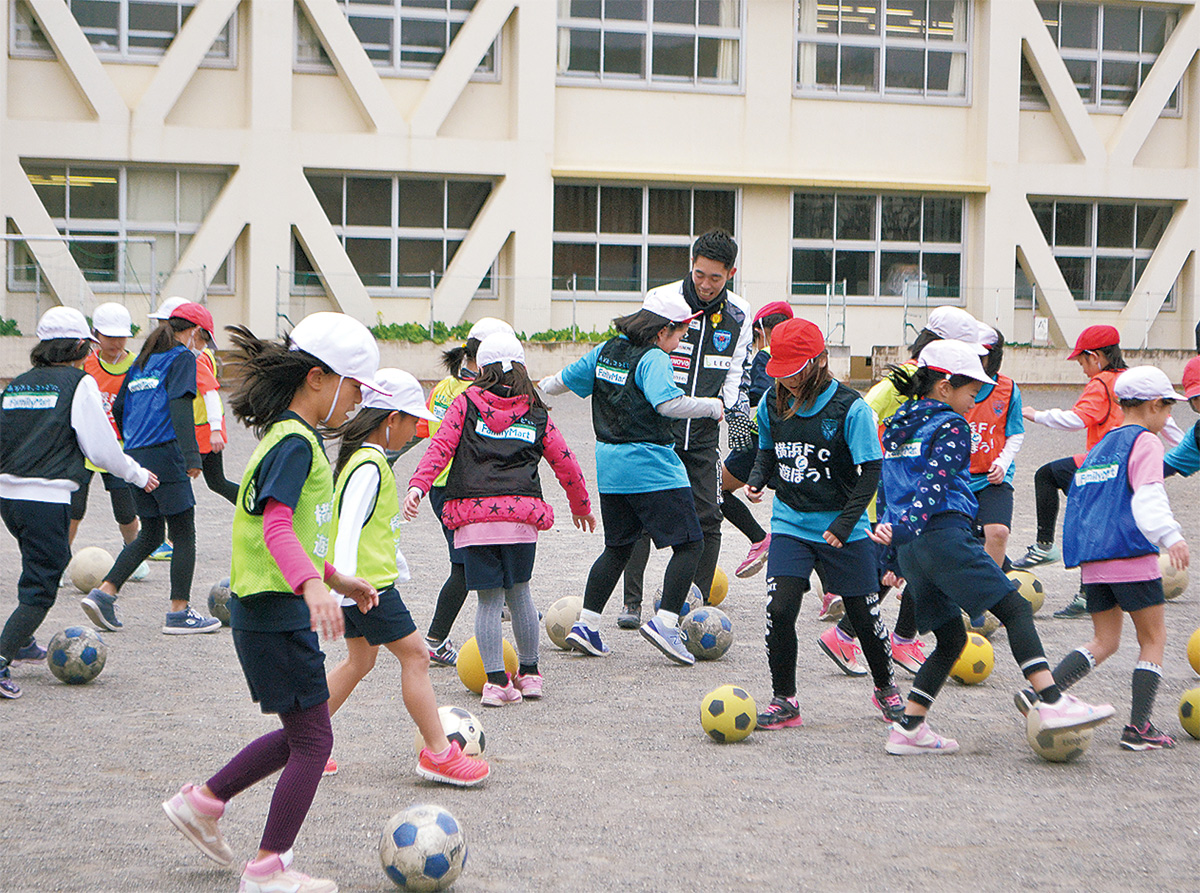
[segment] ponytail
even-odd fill
[[[535,406],[547,412],[548,408],[540,397],[523,364],[518,362],[513,362],[510,372],[503,371],[501,363],[497,362],[482,367],[478,376],[473,383],[474,387],[506,397],[528,396],[531,408]]]
[[[341,437],[334,472],[335,479],[340,474],[350,459],[370,435],[382,425],[395,410],[379,407],[363,407],[353,417],[337,429],[335,433]]]
[[[133,365],[143,368],[150,357],[155,354],[165,352],[177,345],[175,334],[196,327],[195,323],[178,317],[174,317],[166,320],[155,329],[147,338]]]
[[[902,366],[891,365],[887,367],[887,373],[898,393],[906,398],[913,399],[923,399],[928,397],[937,382],[947,378],[947,373],[937,371],[927,366],[914,366],[906,364]],[[949,375],[949,383],[952,388],[959,388],[975,380],[969,376],[958,374]]]

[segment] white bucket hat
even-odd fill
[[[156,310],[148,314],[148,318],[156,320],[165,320],[170,318],[172,312],[184,303],[188,303],[186,298],[175,296],[165,298]]]
[[[316,312],[302,319],[291,332],[289,340],[292,349],[302,349],[317,358],[340,376],[351,378],[366,387],[384,394],[389,391],[375,381],[379,360],[379,350],[374,338],[366,326],[345,314],[333,312]]]
[[[523,347],[515,335],[509,332],[496,332],[486,337],[481,343],[477,352],[476,361],[481,368],[491,364],[499,362],[503,371],[510,371],[514,362],[525,364],[525,356]]]
[[[918,367],[927,367],[935,371],[951,375],[962,375],[987,384],[997,383],[986,374],[982,367],[977,349],[979,345],[975,343],[967,343],[952,339],[943,339],[929,344],[922,350],[918,359]]]
[[[57,339],[72,339],[94,341],[94,337],[85,317],[78,309],[58,305],[47,310],[39,320],[36,330],[36,337],[42,341]]]
[[[500,332],[514,333],[513,327],[505,321],[494,317],[484,317],[477,321],[468,332],[467,340],[476,339],[482,342],[487,336]]]
[[[92,328],[99,334],[110,337],[132,337],[132,322],[130,313],[126,307],[118,303],[109,302],[98,305],[94,310],[92,316]]]
[[[418,380],[408,372],[394,368],[381,368],[376,373],[375,380],[389,391],[390,395],[372,391],[365,395],[362,404],[362,408],[377,408],[401,412],[431,421],[439,421],[437,417],[429,411],[425,403],[425,395]]]

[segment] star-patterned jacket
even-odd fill
[[[527,396],[505,397],[472,386],[453,400],[408,485],[427,493],[438,474],[456,455],[468,415],[476,415],[491,435],[502,436],[519,426],[532,430],[540,426],[529,425],[530,402]],[[456,529],[470,523],[501,521],[529,524],[542,531],[553,526],[554,514],[551,506],[538,496],[496,493],[447,499],[441,519],[449,529]],[[550,465],[567,495],[573,515],[582,516],[590,513],[591,506],[584,476],[577,460],[552,420],[547,417],[541,440],[541,455]],[[456,468],[463,459],[460,455],[455,462]]]

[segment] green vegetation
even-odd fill
[[[420,343],[430,341],[441,344],[449,340],[465,340],[473,323],[464,322],[451,327],[440,321],[434,321],[432,337],[427,326],[415,322],[397,323],[385,323],[381,320],[369,330],[377,339],[385,341],[406,341],[410,343]],[[610,327],[606,332],[589,332],[579,331],[573,334],[572,329],[553,329],[527,335],[522,332],[517,333],[520,340],[535,342],[575,341],[588,342],[601,342],[615,336],[616,332]]]
[[[16,320],[10,319],[0,318],[0,336],[18,336],[22,335]]]

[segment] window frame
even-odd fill
[[[1104,300],[1097,297],[1097,265],[1101,259],[1114,259],[1127,260],[1132,263],[1135,274],[1130,285],[1130,297],[1136,290],[1140,277],[1139,267],[1148,262],[1155,252],[1161,239],[1161,232],[1151,248],[1138,248],[1136,244],[1138,226],[1137,217],[1141,208],[1160,210],[1169,209],[1173,217],[1177,209],[1175,202],[1108,198],[1100,199],[1070,196],[1042,196],[1028,195],[1027,199],[1031,212],[1037,217],[1036,205],[1050,205],[1051,233],[1046,242],[1065,279],[1059,258],[1087,259],[1088,265],[1087,298],[1081,299],[1071,292],[1075,306],[1086,309],[1119,309],[1127,306],[1129,298],[1121,300]],[[1099,245],[1099,208],[1103,205],[1128,206],[1135,208],[1131,231],[1131,244],[1129,248]],[[1088,211],[1089,245],[1057,245],[1058,206],[1059,202],[1072,205],[1087,205]],[[1164,301],[1163,310],[1175,310],[1176,283],[1173,283]],[[1036,296],[1037,283],[1031,283]],[[1039,219],[1039,230],[1046,235]],[[1169,217],[1163,229],[1171,223]]]
[[[1140,47],[1145,37],[1144,14],[1147,10],[1161,11],[1172,17],[1171,32],[1179,25],[1179,7],[1159,4],[1139,3],[1102,2],[1085,4],[1097,8],[1096,43],[1095,48],[1062,47],[1062,5],[1071,0],[1039,0],[1038,7],[1041,15],[1041,5],[1056,3],[1059,26],[1056,33],[1050,35],[1064,63],[1078,62],[1094,64],[1094,71],[1091,86],[1094,97],[1090,101],[1079,95],[1084,107],[1090,114],[1111,114],[1120,115],[1127,111],[1141,88],[1146,73],[1158,60],[1160,53],[1109,50],[1104,48],[1104,26],[1106,9],[1137,9],[1139,16],[1138,38]],[[1138,84],[1126,104],[1103,103],[1103,71],[1106,60],[1114,64],[1134,64],[1138,72]],[[1019,101],[1021,110],[1047,111],[1050,107],[1040,83],[1034,80],[1042,99],[1026,94],[1022,77]],[[1159,117],[1179,118],[1183,115],[1184,90],[1182,83],[1177,85],[1166,105],[1159,112]],[[1022,71],[1028,63],[1022,53]]]
[[[423,175],[360,171],[332,171],[309,169],[305,171],[305,178],[340,179],[341,223],[327,219],[344,251],[348,239],[387,239],[389,248],[388,285],[367,285],[363,273],[355,267],[355,273],[370,296],[382,298],[428,298],[430,293],[428,281],[418,285],[399,285],[399,242],[407,240],[440,241],[442,248],[442,271],[435,276],[435,288],[445,277],[445,271],[452,259],[448,254],[449,243],[457,242],[460,246],[475,225],[478,215],[472,219],[470,228],[450,227],[448,218],[450,211],[449,187],[452,182],[489,184],[489,198],[498,185],[493,178],[449,175]],[[390,184],[389,209],[389,224],[347,224],[347,183],[353,179],[383,180]],[[442,202],[441,227],[401,226],[399,218],[400,182],[441,183]],[[294,260],[299,245],[293,233],[293,267],[288,293],[299,296],[326,295],[326,290],[319,282],[321,273],[297,270]],[[473,299],[498,299],[497,259],[493,259],[492,264],[473,294]],[[317,278],[317,285],[297,283],[300,274]]]
[[[374,70],[382,77],[417,79],[429,79],[437,68],[445,54],[432,66],[404,62],[400,36],[404,19],[443,22],[448,29],[456,23],[459,29],[476,10],[455,10],[449,8],[450,0],[445,0],[447,7],[445,11],[402,6],[402,0],[393,0],[390,6],[382,3],[366,4],[352,0],[335,0],[337,6],[350,21],[351,6],[383,12],[388,11],[390,15],[377,15],[378,19],[388,18],[391,22],[391,57],[401,56],[400,61],[392,61],[385,65],[379,64],[367,54]],[[300,59],[303,14],[298,5],[294,3],[292,56],[293,72],[305,74],[331,74],[337,71],[332,63]],[[502,32],[491,43],[492,65],[490,71],[477,65],[470,77],[471,82],[497,83],[502,79]],[[326,50],[314,32],[313,37],[323,57],[327,57]],[[446,46],[447,52],[456,34],[449,36]],[[438,12],[444,12],[442,19],[437,16]]]
[[[143,4],[135,0],[112,0],[119,10],[118,19],[117,48],[113,49],[98,47],[84,30],[84,35],[101,63],[119,63],[158,65],[183,26],[183,16],[179,17],[179,26],[163,50],[129,51],[129,6],[172,5],[171,0],[155,0]],[[19,59],[56,59],[54,48],[18,44],[18,34],[24,26],[19,22],[18,9],[23,7],[36,22],[36,17],[31,6],[21,0],[9,0],[9,30],[8,41],[10,58]],[[201,68],[235,69],[238,64],[237,22],[239,16],[235,9],[226,24],[228,53],[220,56],[206,53],[199,64]],[[177,11],[186,6],[194,8],[201,0],[173,0]],[[70,12],[70,0],[66,0]]]
[[[974,2],[964,0],[964,41],[935,42],[924,36],[921,40],[887,37],[886,6],[876,6],[882,13],[880,33],[875,37],[838,34],[827,36],[800,33],[800,0],[793,0],[792,93],[794,99],[816,99],[863,102],[887,102],[955,107],[971,106],[973,93]],[[840,76],[842,46],[878,49],[879,90],[844,90]],[[831,87],[805,86],[800,83],[800,44],[824,45],[838,48],[838,83]],[[888,42],[894,51],[923,49],[924,83],[920,93],[889,91],[886,82]],[[963,53],[963,95],[929,93],[929,53],[930,49],[950,54]],[[839,24],[842,10],[839,4]]]
[[[745,91],[744,81],[746,58],[746,23],[748,0],[738,0],[738,24],[734,27],[695,24],[655,23],[653,14],[654,0],[643,0],[646,4],[644,19],[607,19],[602,8],[600,19],[557,15],[556,20],[556,85],[562,87],[574,86],[674,92],[695,92],[741,96]],[[693,77],[689,79],[673,76],[654,76],[653,37],[656,33],[693,36]],[[699,51],[698,44],[700,39],[737,40],[737,78],[729,83],[699,77],[697,70]],[[640,35],[644,38],[643,58],[644,76],[604,72],[604,37],[606,33]],[[560,56],[562,46],[572,30],[594,32],[600,36],[599,70],[594,72],[562,70]]]
[[[791,191],[790,204],[791,228],[789,242],[789,300],[799,304],[825,304],[827,293],[796,291],[798,285],[825,285],[829,295],[843,297],[848,305],[900,306],[905,302],[904,295],[882,294],[883,274],[880,257],[888,253],[916,253],[922,281],[927,281],[924,259],[926,255],[946,255],[957,253],[959,260],[957,294],[928,296],[921,299],[935,304],[964,305],[967,276],[968,248],[967,233],[969,194],[905,189],[866,191],[842,189],[796,188]],[[918,240],[884,240],[883,235],[883,202],[885,198],[920,198],[921,204],[922,231]],[[829,238],[797,237],[795,225],[797,199],[801,196],[831,196],[835,199],[832,211],[835,229]],[[857,197],[871,196],[874,200],[872,224],[873,237],[869,239],[842,239],[836,231],[838,196]],[[943,242],[924,238],[926,203],[929,199],[952,199],[960,202],[958,242]],[[837,255],[839,251],[861,254],[870,251],[873,258],[872,282],[873,294],[849,294],[844,279],[831,278],[837,273]],[[830,251],[831,280],[826,284],[793,279],[797,251]]]
[[[603,211],[599,190],[596,203],[596,227],[591,233],[552,229],[552,254],[556,246],[562,244],[590,246],[594,248],[594,289],[571,289],[565,278],[561,285],[552,268],[551,294],[553,300],[600,301],[604,302],[639,301],[649,289],[665,283],[649,284],[649,252],[651,248],[683,248],[686,254],[702,231],[697,231],[695,192],[727,192],[733,194],[733,238],[741,227],[742,188],[725,184],[638,182],[601,180],[555,179],[554,187],[584,187],[596,190],[608,188],[641,190],[640,233],[613,233],[600,230]],[[649,232],[649,194],[652,189],[689,190],[689,234]],[[600,249],[604,246],[614,247],[635,247],[639,249],[639,285],[631,290],[601,289]],[[681,280],[690,273],[686,262],[677,275],[666,282]],[[736,292],[737,285],[731,281],[730,288]]]
[[[101,294],[130,294],[132,289],[147,296],[156,293],[164,277],[180,271],[179,262],[188,244],[200,231],[204,221],[181,221],[181,174],[224,174],[227,184],[231,171],[219,166],[114,165],[97,162],[73,163],[42,159],[21,158],[23,174],[31,176],[30,169],[39,172],[49,168],[62,173],[65,181],[64,217],[50,217],[60,236],[93,235],[112,235],[117,251],[115,280],[110,282],[86,277],[92,291]],[[128,176],[131,170],[139,172],[170,173],[174,178],[174,223],[136,221],[129,218]],[[117,184],[117,214],[116,218],[71,217],[70,212],[71,168],[115,173]],[[140,292],[136,290],[141,285],[135,275],[134,263],[128,258],[129,238],[173,236],[175,251],[174,266],[153,271],[161,282],[150,283],[150,288]],[[214,275],[225,267],[225,281],[211,281],[206,288],[209,294],[233,294],[236,281],[236,246],[227,253]],[[6,274],[8,290],[12,292],[31,292],[35,290],[34,281],[15,278],[14,252],[10,251]]]

